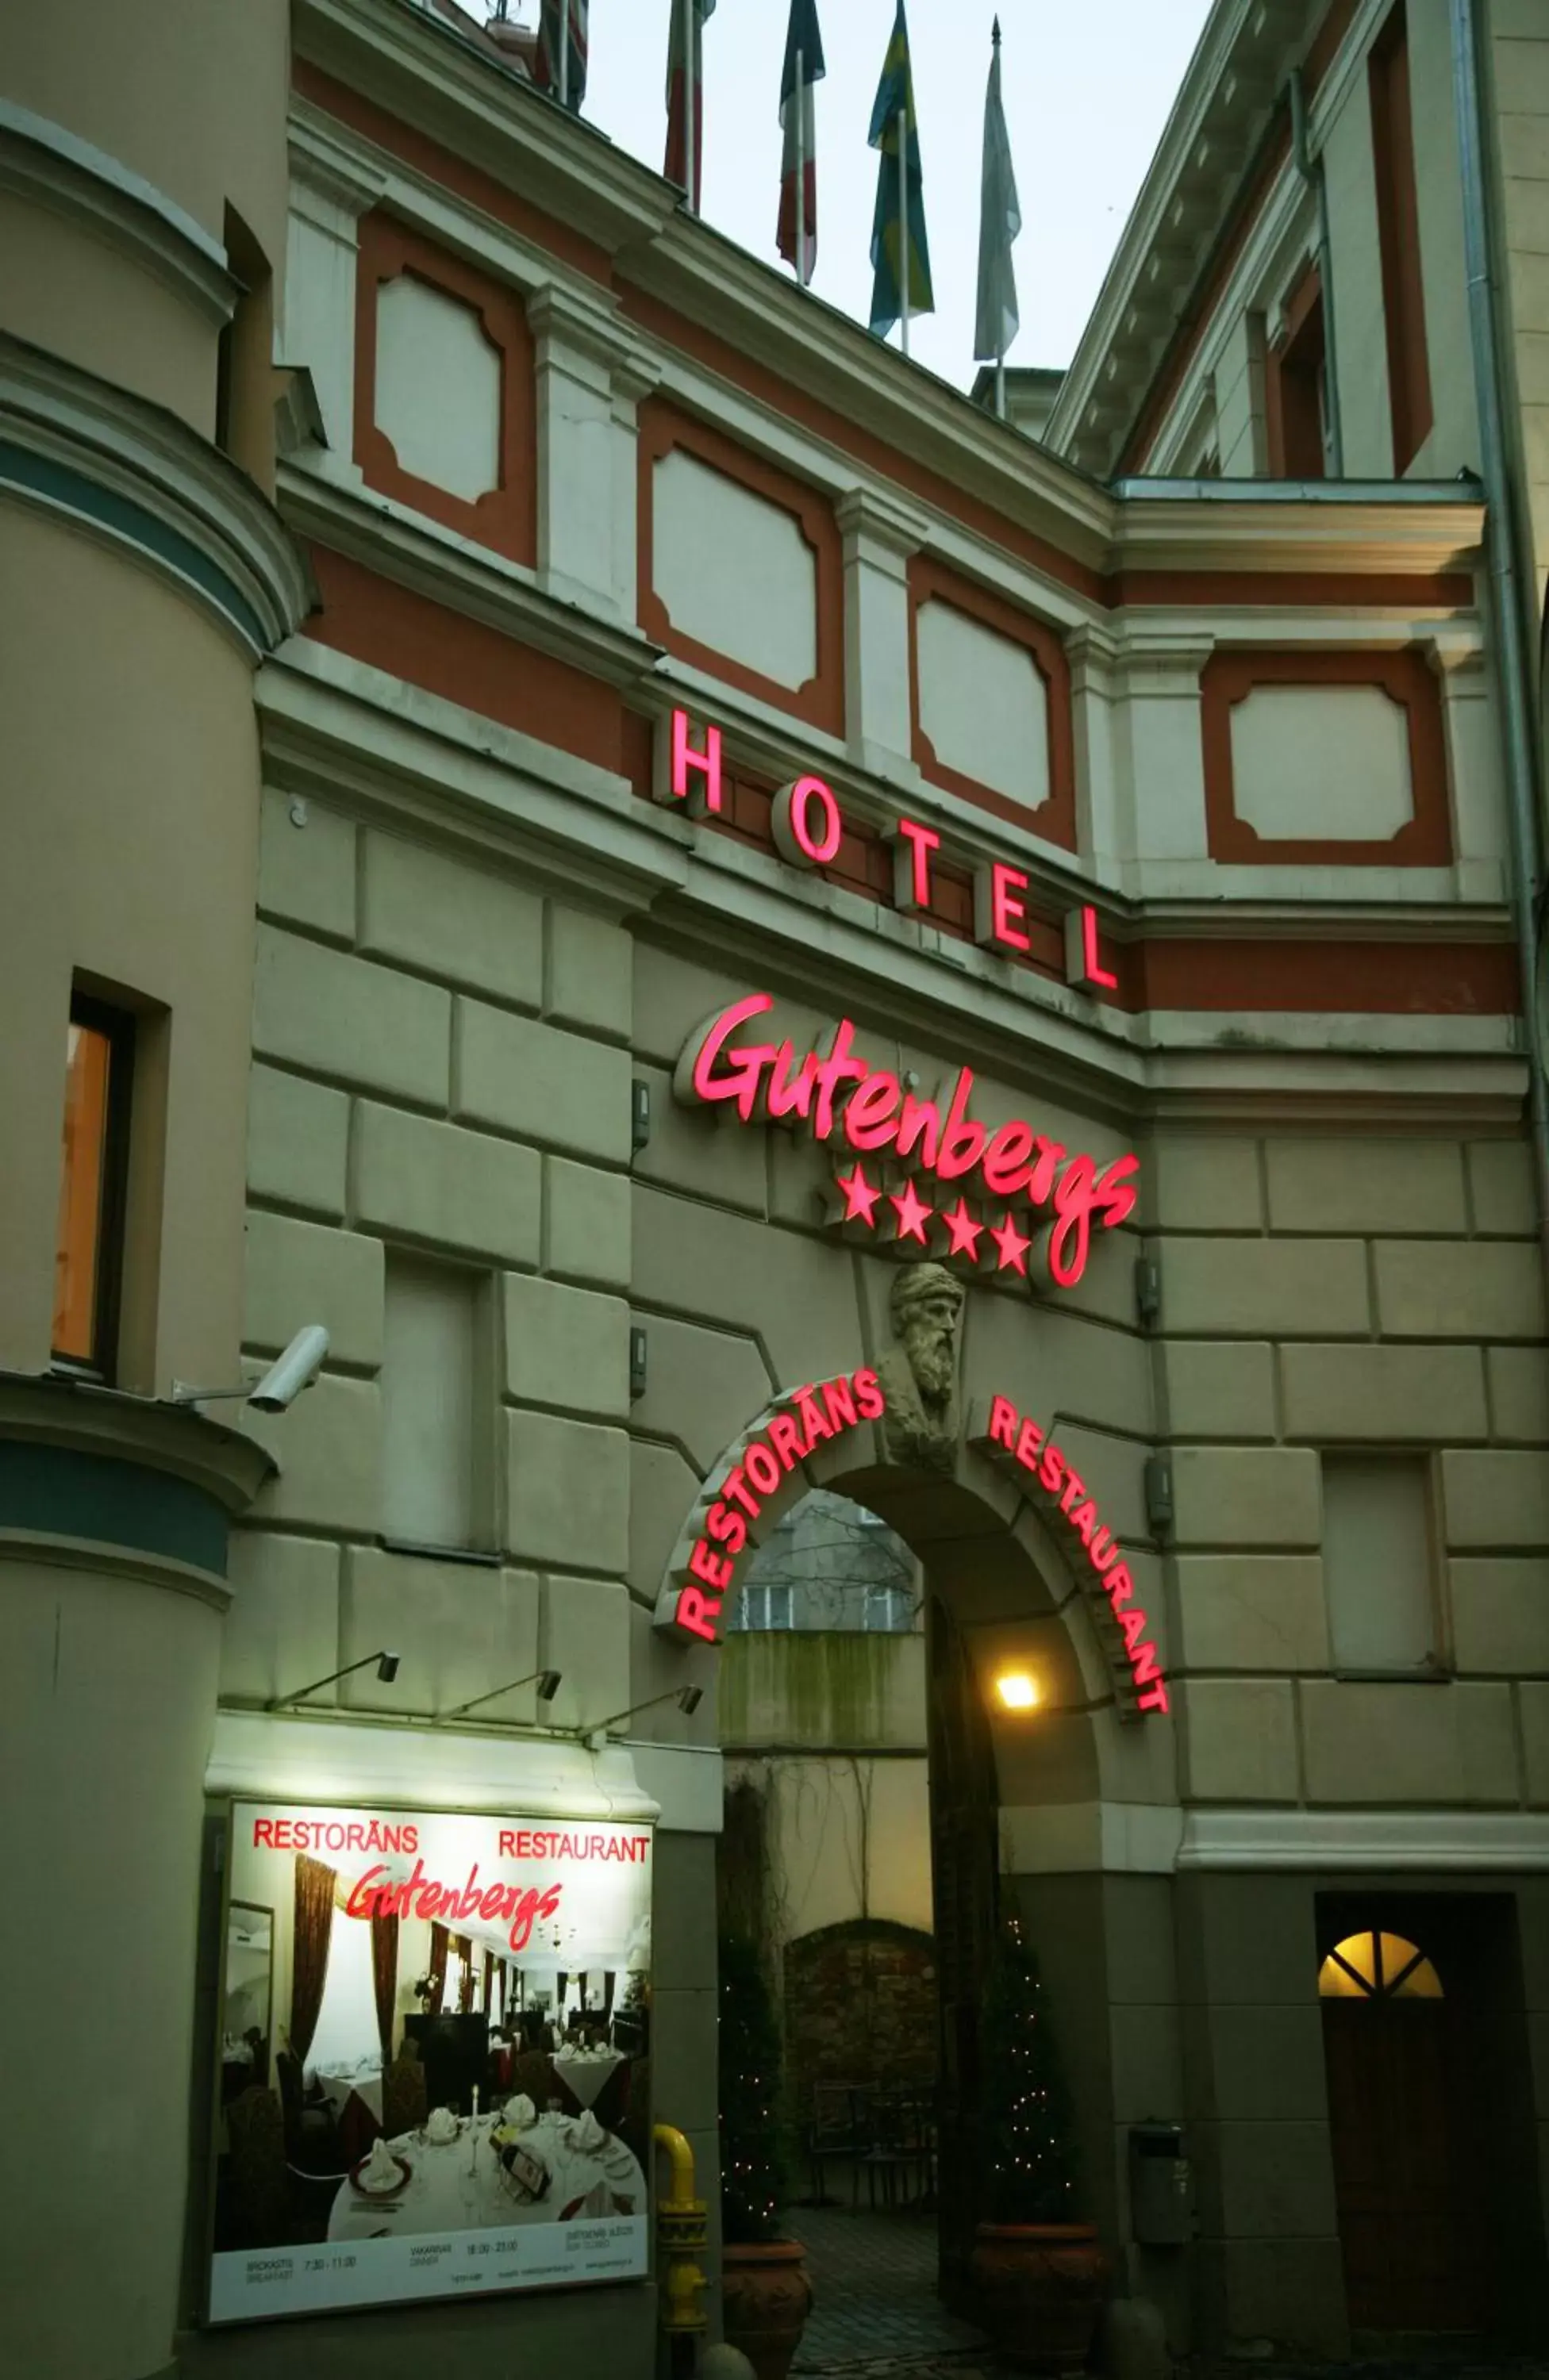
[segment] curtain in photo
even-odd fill
[[[471,2012],[474,1988],[473,1948],[471,1938],[466,1936],[456,1937],[455,1946],[463,1963],[459,1983],[458,2000],[458,2012],[464,2014]]]
[[[433,1921],[431,1927],[431,1951],[429,1970],[432,1986],[426,2012],[433,2016],[442,2013],[449,1945],[448,1928]]]
[[[372,1920],[372,1961],[374,2000],[384,2071],[392,2061],[396,1993],[399,1918],[373,1913]]]
[[[483,1956],[482,1979],[482,2000],[484,2014],[493,2021],[495,2015],[495,2008],[494,1987],[494,1957],[493,1952],[486,1950]]]
[[[333,1919],[335,1876],[334,1869],[303,1854],[296,1855],[291,2008],[289,2031],[290,2047],[297,2059],[304,2066],[314,2034],[325,1984]]]

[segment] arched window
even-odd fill
[[[1359,1999],[1443,1998],[1443,1986],[1433,1964],[1412,1942],[1394,1933],[1368,1931],[1351,1935],[1339,1942],[1321,1965],[1318,1981],[1320,1998]]]

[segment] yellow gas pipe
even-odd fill
[[[671,2169],[670,2190],[658,2202],[657,2218],[664,2329],[669,2336],[701,2333],[707,2325],[701,2298],[707,2282],[697,2255],[707,2245],[708,2210],[706,2203],[694,2197],[694,2154],[685,2135],[675,2127],[658,2123],[653,2127],[653,2141],[668,2155]]]

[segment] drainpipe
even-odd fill
[[[1531,675],[1524,632],[1498,366],[1496,300],[1484,191],[1483,122],[1478,75],[1478,29],[1472,0],[1449,0],[1470,331],[1481,448],[1481,474],[1487,505],[1486,545],[1492,614],[1506,712],[1506,765],[1514,914],[1530,1080],[1530,1107],[1541,1245],[1549,1269],[1549,1101],[1546,1098],[1539,1012],[1537,947],[1540,844],[1532,737]]]
[[[1316,208],[1319,281],[1323,305],[1324,345],[1323,382],[1330,478],[1337,480],[1345,477],[1336,327],[1333,291],[1333,264],[1326,183],[1321,159],[1314,159],[1309,146],[1305,95],[1300,67],[1289,75],[1288,89],[1293,163],[1300,177],[1313,193]]]

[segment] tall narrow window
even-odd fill
[[[54,1360],[110,1379],[116,1362],[133,1041],[132,1021],[127,1014],[79,995],[72,1000],[67,1042],[61,1185],[58,1215],[52,1340]]]
[[[1323,1563],[1334,1667],[1347,1675],[1432,1673],[1440,1666],[1429,1468],[1424,1459],[1361,1455],[1323,1457]]]
[[[1283,332],[1265,358],[1265,430],[1270,476],[1290,480],[1323,479],[1325,475],[1325,329],[1321,281],[1316,266],[1311,265],[1287,299]]]
[[[388,1541],[409,1548],[470,1551],[487,1540],[476,1417],[482,1407],[481,1279],[470,1270],[389,1252],[386,1266],[385,1331],[383,1374],[383,1535]]]
[[[1431,430],[1433,412],[1426,338],[1410,86],[1406,0],[1396,1],[1368,59],[1378,228],[1390,393],[1394,477],[1403,476]]]

